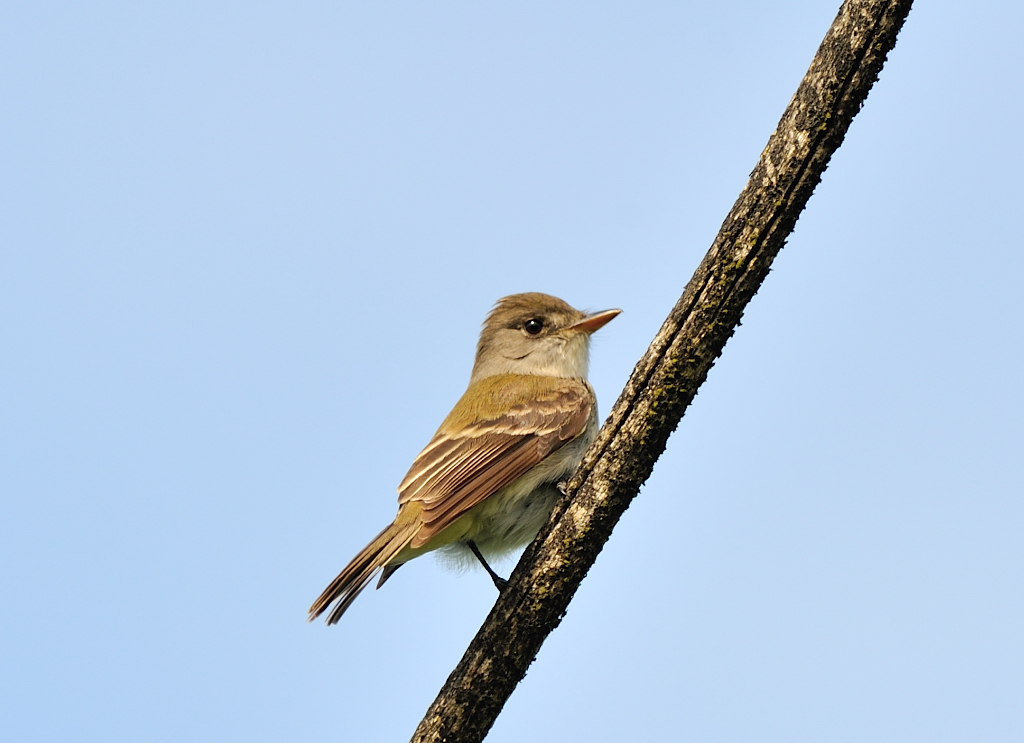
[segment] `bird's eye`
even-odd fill
[[[523,327],[526,331],[528,333],[532,335],[537,335],[543,330],[544,324],[543,320],[536,318],[531,318],[524,323]]]

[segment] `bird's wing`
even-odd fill
[[[474,383],[451,412],[426,448],[419,454],[399,487],[399,503],[420,502],[423,526],[411,543],[412,547],[422,546],[474,506],[518,478],[566,443],[584,432],[594,407],[594,395],[586,381],[529,375],[496,375]]]

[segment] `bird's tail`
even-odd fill
[[[326,620],[329,625],[336,623],[363,589],[368,585],[379,570],[387,568],[390,561],[410,543],[418,530],[420,524],[403,520],[405,523],[393,523],[386,528],[349,563],[324,591],[309,609],[309,622],[321,615],[332,603],[337,602]],[[390,574],[398,566],[391,566]]]

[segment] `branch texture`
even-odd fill
[[[550,632],[559,624],[571,599],[615,525],[650,474],[669,437],[741,319],[742,312],[760,286],[882,68],[911,7],[912,0],[846,0],[838,14],[744,188],[681,297],[640,361],[544,530],[524,554],[499,599],[414,734],[412,742],[470,743],[482,740]]]

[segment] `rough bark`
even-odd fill
[[[847,0],[841,8],[743,190],[693,277],[634,372],[548,523],[520,560],[506,588],[415,732],[412,742],[481,742],[548,635],[560,622],[572,597],[621,516],[651,472],[668,439],[737,325],[744,309],[761,284],[878,75],[910,9],[912,0]]]

